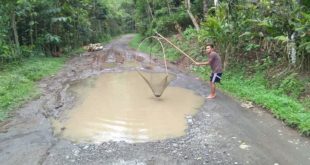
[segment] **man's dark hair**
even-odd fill
[[[209,46],[212,48],[214,48],[214,45],[212,43],[208,43],[207,42],[206,47]]]

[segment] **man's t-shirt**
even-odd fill
[[[222,66],[221,59],[218,53],[214,52],[211,52],[209,55],[209,63],[211,67],[213,73],[222,73]]]

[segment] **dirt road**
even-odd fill
[[[246,109],[243,104],[219,92],[216,100],[205,100],[204,104],[194,116],[187,116],[188,128],[185,136],[152,142],[138,143],[115,142],[111,141],[99,144],[81,143],[75,143],[62,138],[59,134],[55,134],[52,127],[51,120],[59,117],[74,105],[74,97],[68,94],[67,90],[72,83],[86,78],[103,74],[107,72],[120,72],[135,69],[132,67],[123,65],[123,62],[129,59],[134,59],[136,55],[143,57],[143,54],[130,49],[127,45],[133,35],[125,35],[105,46],[103,50],[93,53],[85,53],[71,59],[58,74],[40,81],[38,85],[43,93],[41,97],[26,104],[16,111],[16,115],[7,122],[0,125],[0,164],[7,165],[28,165],[40,164],[49,165],[62,164],[95,164],[116,165],[120,164],[133,165],[164,165],[221,164],[282,165],[310,165],[310,139],[301,136],[295,131],[285,126],[282,122],[275,119],[267,112],[259,108],[250,106]],[[170,85],[190,89],[199,95],[204,96],[209,93],[209,86],[192,75],[180,71],[172,65],[168,68],[178,76]]]

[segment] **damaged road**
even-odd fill
[[[45,165],[66,164],[98,164],[113,165],[124,164],[155,165],[222,164],[245,164],[258,165],[262,164],[279,165],[306,165],[310,163],[310,138],[300,136],[295,130],[287,127],[280,121],[273,118],[271,114],[257,107],[235,101],[234,99],[219,92],[215,100],[205,100],[203,105],[194,116],[186,116],[188,127],[184,136],[151,142],[135,143],[127,143],[123,141],[111,141],[98,144],[84,143],[76,143],[62,138],[61,133],[54,132],[51,120],[59,118],[67,111],[73,107],[75,102],[75,97],[68,93],[68,89],[73,82],[108,73],[130,71],[134,71],[135,67],[125,61],[134,60],[144,63],[148,62],[147,56],[128,47],[128,43],[134,35],[125,35],[109,43],[100,51],[84,53],[69,60],[66,65],[58,74],[40,81],[38,85],[42,92],[41,97],[26,104],[17,111],[14,117],[1,124],[0,131],[0,164],[9,165],[28,165],[41,164]],[[183,72],[173,65],[169,65],[169,70],[177,75],[176,79],[169,85],[190,89],[198,95],[205,97],[209,92],[208,84],[190,74]]]

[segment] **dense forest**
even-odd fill
[[[126,32],[133,31],[133,23],[129,13],[134,11],[133,4],[117,1],[107,0],[103,1],[95,0],[85,0],[81,1],[75,0],[58,0],[54,1],[46,0],[1,0],[0,13],[1,17],[0,22],[1,29],[0,34],[0,57],[2,63],[6,63],[26,57],[34,55],[38,55],[42,53],[49,56],[59,56],[61,53],[68,52],[83,45],[88,43],[108,40],[111,36]]]
[[[310,1],[306,0],[186,0],[135,0],[131,1],[121,0],[57,0],[53,1],[47,0],[1,0],[0,5],[0,69],[5,69],[9,64],[18,63],[30,57],[59,57],[90,43],[105,42],[118,35],[126,33],[139,33],[143,37],[154,35],[156,31],[168,37],[198,60],[202,60],[202,47],[208,42],[214,43],[222,58],[227,77],[238,77],[247,78],[247,82],[255,86],[259,86],[254,81],[263,85],[268,90],[275,90],[275,95],[286,95],[299,103],[295,106],[288,106],[295,115],[289,114],[288,123],[293,126],[298,126],[305,134],[310,134],[309,115],[303,112],[309,112],[310,106],[310,25]],[[276,100],[269,104],[263,104],[264,100],[259,101],[257,97],[254,102],[271,109],[287,105],[287,101],[282,105]],[[172,50],[168,50],[171,60],[177,60],[181,56]],[[198,73],[204,74],[204,68],[191,68]],[[240,96],[253,97],[241,91]],[[276,113],[279,118],[286,120],[281,115]],[[235,89],[226,89],[231,92]],[[229,88],[228,82],[225,88]],[[302,121],[305,125],[299,125]]]
[[[58,0],[54,1],[44,0],[2,0],[0,8],[1,17],[0,22],[1,29],[0,34],[0,57],[2,63],[29,56],[36,52],[57,56],[62,53],[92,42],[104,41],[117,34],[131,32],[138,32],[146,36],[154,34],[154,30],[166,35],[179,34],[183,33],[201,43],[208,41],[215,42],[224,57],[226,65],[235,60],[258,61],[266,65],[284,59],[288,66],[296,67],[306,71],[310,70],[309,51],[310,53],[309,30],[310,17],[309,12],[309,1],[303,0],[281,0],[277,1],[267,0],[224,0],[220,1],[202,0],[188,0],[184,1],[172,0],[159,1],[155,0],[114,1],[110,0]]]

